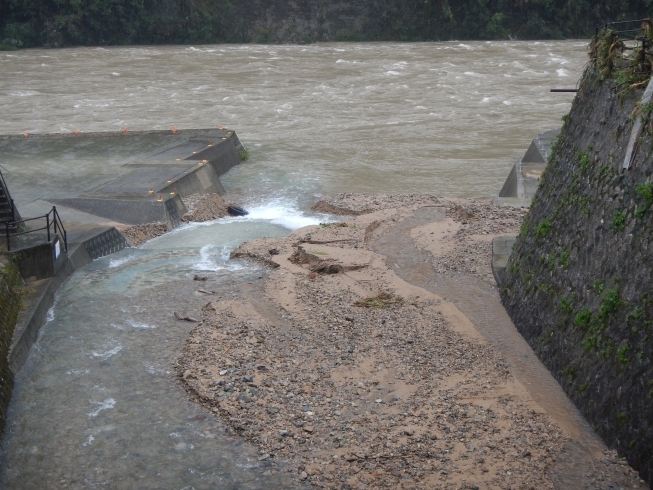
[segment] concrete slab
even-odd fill
[[[503,277],[513,246],[516,241],[516,236],[500,236],[494,238],[492,242],[492,271],[496,282],[499,287],[503,281]]]
[[[539,186],[539,179],[546,166],[551,150],[552,143],[558,136],[560,129],[546,131],[540,133],[532,140],[531,144],[523,157],[515,163],[508,176],[498,196],[494,201],[496,205],[520,206],[525,204],[528,207]]]
[[[95,216],[95,223],[113,221],[119,224],[141,224],[154,217],[175,226],[174,213],[184,213],[176,201],[169,206],[166,202],[178,195],[184,196],[197,192],[224,192],[219,177],[239,162],[242,145],[234,132],[226,129],[166,131],[54,135],[0,136],[0,152],[3,156],[4,173],[13,197],[24,218],[44,214],[52,208],[46,203],[56,203],[62,207],[60,214],[66,226],[69,216],[77,223],[93,222],[88,216]]]

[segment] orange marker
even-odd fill
[[[177,128],[174,124],[172,127],[172,131],[174,135],[175,134],[177,133]]]
[[[76,136],[77,135],[79,134],[79,131],[76,129],[74,129],[73,132]]]
[[[223,129],[223,126],[218,126],[218,129],[221,130]]]
[[[24,132],[23,135],[25,137],[27,137],[29,135],[28,132]]]
[[[123,127],[122,129],[122,133],[125,134],[126,134],[128,130],[127,127]]]

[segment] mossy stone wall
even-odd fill
[[[639,106],[644,86],[629,90],[610,79],[603,79],[591,65],[582,78],[579,91],[564,125],[510,258],[501,294],[504,303],[516,326],[588,420],[609,446],[617,448],[649,484],[653,483],[653,287],[651,280],[653,265],[653,137],[649,106]],[[644,118],[646,123],[632,167],[625,172],[621,169],[635,118]]]
[[[23,280],[17,266],[4,256],[0,256],[0,433],[4,428],[7,408],[10,400],[13,384],[13,374],[9,366],[8,355],[18,315],[21,305],[21,299],[23,287]]]

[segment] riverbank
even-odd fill
[[[491,206],[489,200],[443,199],[425,195],[364,195],[346,194],[325,198],[317,207],[351,213],[340,222],[302,228],[285,238],[257,239],[244,244],[232,253],[232,257],[246,257],[266,263],[275,270],[236,294],[212,298],[202,310],[202,321],[190,334],[178,366],[178,375],[189,393],[244,438],[259,447],[260,461],[284,461],[297,478],[323,488],[561,488],[559,461],[571,462],[567,450],[578,435],[543,407],[519,379],[514,366],[451,301],[406,281],[397,273],[395,259],[379,251],[379,245],[390,230],[427,209],[433,218],[409,230],[416,248],[431,257],[418,266],[452,278],[473,277],[491,286],[491,238],[500,234],[515,234],[526,210]],[[636,474],[598,443],[571,463],[586,489],[617,482],[619,487],[644,488]],[[412,251],[399,243],[406,255]]]

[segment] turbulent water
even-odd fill
[[[87,48],[0,53],[0,133],[89,131],[130,129],[137,130],[226,126],[234,129],[251,152],[249,164],[231,173],[226,182],[236,188],[243,186],[260,194],[278,194],[280,188],[290,196],[305,190],[316,194],[340,192],[427,192],[450,196],[491,196],[497,193],[513,161],[521,155],[536,132],[560,126],[560,118],[569,111],[572,95],[549,93],[553,87],[575,87],[587,58],[587,41],[548,42],[486,42],[331,44],[274,46],[254,45],[179,47]]]
[[[190,326],[173,318],[172,311],[198,314],[198,308],[207,301],[191,278],[198,273],[210,276],[203,288],[228,296],[244,281],[256,281],[262,271],[249,263],[228,261],[228,252],[243,241],[258,236],[278,236],[296,228],[329,219],[309,212],[306,206],[321,194],[344,192],[432,193],[450,196],[491,196],[497,193],[510,168],[537,132],[556,127],[570,106],[570,94],[549,94],[552,87],[575,87],[586,59],[586,41],[544,42],[318,44],[307,46],[269,46],[251,45],[184,47],[88,48],[0,53],[0,134],[149,129],[231,127],[250,150],[250,159],[223,177],[225,187],[253,212],[247,217],[185,227],[141,246],[98,260],[74,274],[59,293],[49,319],[17,380],[0,457],[0,485],[7,488],[288,488],[293,480],[282,472],[275,472],[248,447],[228,435],[217,420],[192,403],[174,378],[174,363]],[[4,144],[0,160],[18,188],[35,187],[34,198],[51,184],[64,191],[67,176],[75,176],[70,186],[84,187],[84,158],[75,161],[76,168],[64,168],[70,158],[46,159],[37,149],[24,155],[25,139],[20,145]],[[120,165],[121,154],[107,155],[105,165]],[[103,170],[91,154],[95,173]]]

